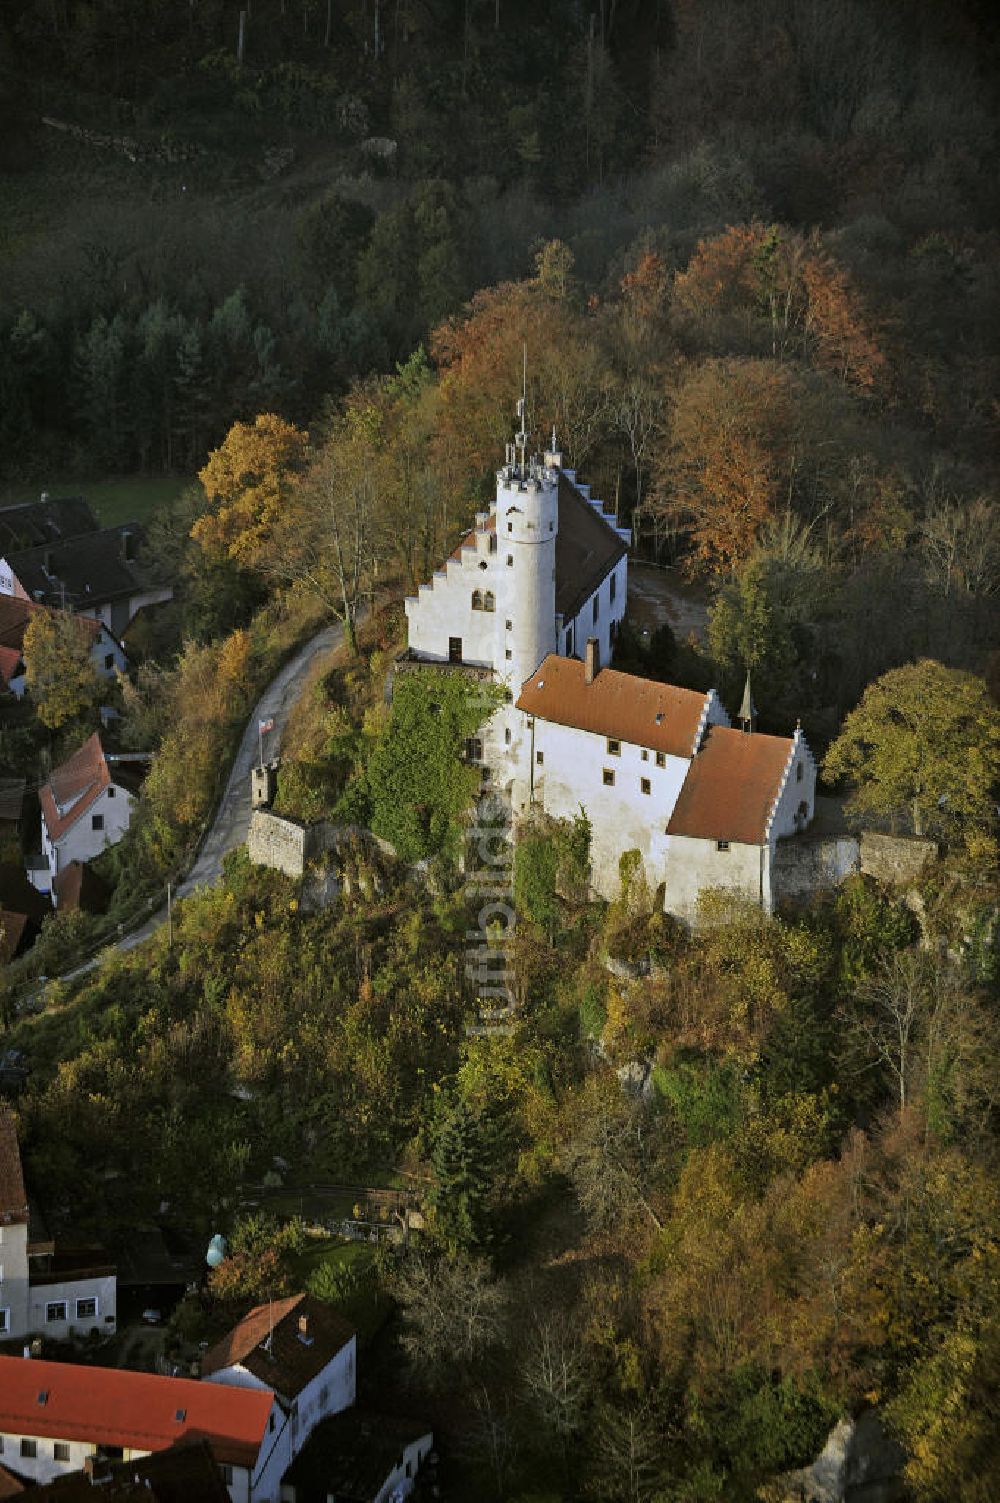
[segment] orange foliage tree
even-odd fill
[[[210,556],[229,557],[244,567],[257,568],[265,555],[288,496],[291,483],[305,462],[309,435],[272,413],[259,414],[251,424],[235,422],[221,446],[212,452],[199,477],[211,508],[192,526],[191,535]]]

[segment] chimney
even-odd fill
[[[600,668],[599,657],[599,643],[597,638],[589,637],[586,642],[585,653],[585,670],[584,681],[586,685],[592,684]]]
[[[298,1318],[298,1332],[300,1336],[307,1337],[309,1333],[309,1325],[308,1314],[300,1314]]]

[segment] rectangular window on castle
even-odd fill
[[[615,782],[615,773],[612,769],[605,768],[603,771],[603,782],[605,786],[614,786]]]
[[[658,752],[655,754],[656,766],[662,769],[666,764],[666,757],[664,752]]]
[[[621,752],[621,745],[620,741],[616,739],[608,738],[607,743],[607,755],[620,756]]]
[[[599,618],[599,596],[595,594],[593,601],[593,622],[596,624]]]
[[[492,554],[497,552],[498,542],[495,532],[489,535],[489,547],[488,551]]]
[[[609,597],[611,602],[614,602],[616,598],[616,575],[612,574],[610,578],[609,589]]]
[[[541,751],[536,751],[536,765],[540,766],[544,765],[544,753]]]
[[[649,754],[647,749],[643,748],[640,753],[641,757],[641,760],[645,762],[648,761]]]
[[[97,1301],[96,1297],[85,1297],[76,1300],[76,1319],[89,1319],[96,1318],[98,1309]]]
[[[647,778],[641,778],[640,783],[641,793],[648,796],[651,792],[651,781]]]
[[[46,1322],[56,1322],[65,1321],[67,1317],[67,1305],[65,1301],[49,1302],[46,1306]]]
[[[10,1314],[9,1309],[0,1307],[0,1333],[4,1333],[8,1331],[10,1326]]]
[[[512,739],[512,733],[509,727],[505,729],[504,736],[505,745],[510,746]]]
[[[20,1444],[20,1454],[23,1459],[34,1459],[37,1455],[37,1442],[33,1439],[22,1438]]]
[[[716,847],[718,852],[728,852],[730,849],[730,842],[727,840],[720,840],[722,839],[716,841]]]
[[[56,1441],[53,1446],[53,1457],[56,1462],[69,1462],[71,1458],[70,1447],[69,1443]]]
[[[802,762],[798,762],[796,768],[796,781],[799,782],[803,781],[804,771]]]

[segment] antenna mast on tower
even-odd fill
[[[528,434],[526,424],[527,390],[527,346],[525,340],[523,349],[522,395],[517,404],[517,414],[520,420],[520,427],[515,437],[515,443],[519,456],[519,465],[523,478],[526,474]]]

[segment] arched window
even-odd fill
[[[475,590],[472,594],[472,610],[483,610],[483,597],[481,591]]]
[[[486,591],[483,598],[483,609],[487,612],[495,612],[495,598],[494,593],[490,591]]]

